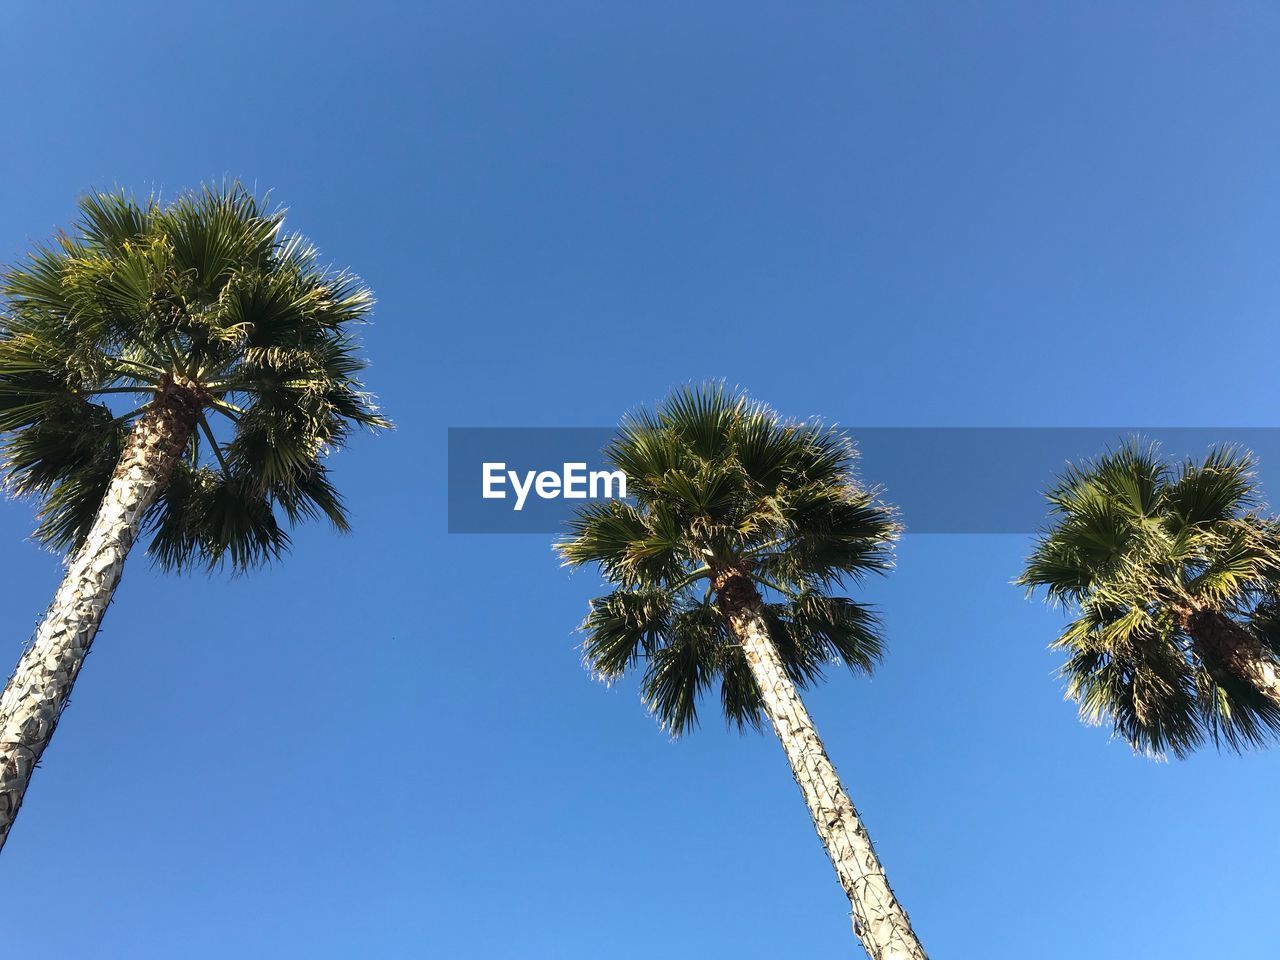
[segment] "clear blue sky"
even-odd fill
[[[1270,3],[439,3],[10,3],[0,26],[5,101],[0,165],[0,259],[9,260],[71,216],[75,195],[92,185],[174,189],[231,173],[272,189],[329,257],[362,273],[379,294],[370,377],[399,431],[357,444],[334,462],[356,517],[352,536],[306,529],[288,563],[250,579],[161,578],[135,557],[0,864],[0,918],[6,955],[111,958],[843,958],[855,954],[843,900],[774,740],[730,734],[711,716],[698,736],[672,745],[641,710],[633,686],[599,687],[581,671],[572,633],[597,582],[560,570],[544,537],[445,535],[444,433],[449,425],[603,425],[684,380],[723,376],[791,414],[873,425],[1276,425],[1279,279],[1280,10]],[[914,536],[903,542],[897,572],[867,589],[887,620],[891,655],[873,681],[837,675],[810,699],[812,711],[930,952],[938,958],[1273,958],[1280,837],[1272,821],[1280,752],[1155,765],[1078,723],[1052,675],[1055,616],[1008,585],[1029,545],[1024,537]],[[59,562],[28,541],[30,509],[0,503],[0,649],[7,669],[53,592]]]

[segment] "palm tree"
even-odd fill
[[[718,682],[723,714],[740,729],[759,728],[766,716],[781,742],[816,828],[851,904],[854,931],[873,960],[922,960],[926,955],[890,886],[861,819],[850,800],[798,694],[834,663],[869,673],[883,651],[877,620],[867,608],[830,590],[888,568],[898,528],[890,511],[853,480],[853,449],[845,436],[816,422],[785,423],[771,410],[717,384],[678,390],[652,413],[643,410],[627,417],[605,455],[627,478],[627,490],[636,502],[608,501],[583,507],[557,547],[567,565],[595,564],[616,590],[592,601],[583,627],[585,662],[598,677],[612,681],[643,661],[642,697],[665,729],[676,737],[696,726],[698,699]]]
[[[65,576],[0,699],[0,847],[7,838],[35,767],[48,744],[115,589],[132,544],[149,534],[148,554],[163,568],[248,569],[280,555],[290,542],[283,524],[323,516],[343,531],[348,518],[322,458],[343,444],[353,426],[386,427],[356,376],[365,365],[348,328],[368,315],[373,298],[356,277],[323,269],[313,248],[301,238],[282,234],[283,212],[269,212],[238,183],[188,193],[166,205],[117,193],[85,196],[74,228],[0,274],[0,428],[4,435],[2,470],[11,491],[39,499],[37,539],[69,553]]]
[[[1070,610],[1075,617],[1053,644],[1070,655],[1061,672],[1086,721],[1107,722],[1138,751],[1183,756],[1206,740],[1237,750],[1280,732],[1280,525],[1259,513],[1252,457],[1230,448],[1215,449],[1201,462],[1168,463],[1154,446],[1133,442],[1066,472],[1048,493],[1052,518],[1017,582],[1032,591],[1043,586],[1050,600]]]

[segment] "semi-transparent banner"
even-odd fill
[[[907,533],[1029,533],[1038,529],[1047,517],[1043,492],[1069,463],[1085,461],[1134,439],[1158,443],[1163,455],[1173,460],[1202,459],[1212,448],[1231,445],[1254,452],[1264,492],[1280,482],[1280,428],[1138,427],[975,428],[871,427],[845,429],[859,452],[855,471],[862,483],[879,488],[884,501],[897,505]],[[558,533],[577,507],[589,501],[626,497],[625,480],[606,459],[603,452],[615,433],[614,428],[451,427],[448,436],[448,528],[451,533]]]

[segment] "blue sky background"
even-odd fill
[[[1280,11],[1271,3],[488,3],[10,3],[0,18],[5,110],[0,159],[0,259],[9,260],[72,216],[74,196],[90,186],[175,189],[230,173],[270,188],[329,257],[362,273],[379,295],[369,378],[399,431],[356,444],[334,462],[357,522],[350,537],[304,529],[289,562],[249,579],[161,578],[135,557],[3,857],[0,905],[6,955],[64,957],[838,958],[854,955],[844,902],[774,740],[727,733],[712,714],[699,735],[671,745],[642,711],[631,683],[606,690],[581,671],[573,631],[597,582],[559,569],[544,536],[446,536],[443,480],[447,425],[605,425],[684,380],[724,376],[788,413],[873,425],[1276,425],[1280,113]],[[1060,619],[1009,585],[1029,544],[1022,536],[912,536],[902,544],[897,572],[866,590],[887,619],[891,655],[873,681],[836,675],[809,704],[929,950],[938,958],[1273,957],[1280,838],[1272,822],[1280,753],[1151,764],[1075,720],[1045,648]],[[58,560],[29,542],[30,507],[0,504],[0,653],[13,663],[59,578]]]

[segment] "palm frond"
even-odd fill
[[[702,694],[713,685],[725,641],[724,621],[710,603],[692,603],[676,609],[670,619],[663,643],[649,655],[641,686],[644,702],[665,730],[675,738],[691,731],[698,724],[697,705]]]
[[[368,317],[374,298],[354,275],[326,268],[309,242],[283,232],[284,211],[270,209],[242,185],[232,182],[184,193],[166,204],[116,191],[83,197],[75,225],[0,274],[0,432],[7,433],[0,470],[14,491],[43,498],[42,521],[37,536],[58,547],[75,546],[87,530],[126,433],[160,383],[186,383],[204,405],[232,421],[230,436],[217,437],[204,421],[148,523],[155,536],[151,553],[161,565],[246,568],[278,556],[289,544],[283,525],[323,517],[344,531],[348,515],[323,460],[358,428],[377,430],[390,426],[360,382],[366,364],[351,328]]]
[[[883,651],[877,620],[866,607],[828,592],[834,586],[888,570],[899,527],[891,509],[853,475],[854,448],[848,437],[817,422],[788,423],[744,394],[717,382],[677,389],[653,411],[642,409],[627,414],[605,456],[626,475],[633,502],[592,503],[581,507],[556,546],[567,566],[595,565],[617,591],[594,601],[583,627],[585,658],[594,673],[610,680],[644,662],[643,697],[664,728],[677,735],[696,725],[698,699],[719,683],[721,707],[729,723],[745,728],[761,724],[761,695],[738,643],[731,638],[717,595],[716,576],[728,569],[744,573],[773,601],[761,601],[759,611],[786,672],[800,688],[821,680],[827,665],[842,664],[859,672],[871,671]]]
[[[1271,637],[1270,612],[1280,591],[1280,543],[1276,522],[1253,512],[1259,501],[1251,454],[1229,447],[1213,449],[1201,463],[1168,464],[1153,445],[1130,441],[1119,449],[1069,471],[1049,490],[1050,525],[1040,536],[1017,581],[1032,591],[1043,587],[1049,599],[1078,614],[1052,645],[1069,653],[1062,674],[1086,721],[1108,723],[1137,750],[1151,754],[1184,756],[1207,740],[1233,751],[1256,745],[1280,732],[1279,708],[1247,681],[1206,658],[1206,645],[1197,641],[1190,611],[1210,609],[1225,617],[1239,618],[1260,636]]]

